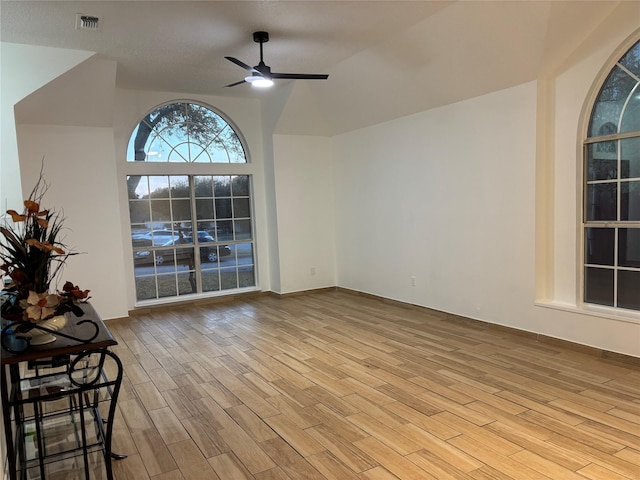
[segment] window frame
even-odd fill
[[[582,309],[640,319],[640,308],[622,307],[618,305],[618,271],[640,271],[640,267],[619,266],[619,234],[621,229],[640,229],[640,220],[620,220],[620,189],[616,188],[616,220],[588,220],[588,186],[600,183],[614,183],[618,187],[626,182],[638,181],[640,176],[624,178],[621,172],[621,142],[627,139],[640,139],[640,130],[596,136],[592,136],[591,128],[599,97],[611,74],[617,67],[621,68],[637,80],[640,76],[620,64],[624,56],[640,42],[635,34],[611,56],[605,67],[603,67],[592,87],[591,94],[585,103],[586,109],[583,119],[582,138],[579,144],[579,169],[578,238],[578,304]],[[589,180],[588,162],[590,145],[614,140],[616,144],[615,156],[617,168],[616,179],[612,181]],[[614,228],[613,253],[613,262],[612,266],[587,263],[586,242],[587,230],[591,228]],[[613,305],[588,302],[586,298],[587,268],[592,265],[614,272],[613,289]],[[640,94],[640,79],[624,101],[621,110],[623,113],[632,97]],[[623,117],[622,113],[617,118],[616,129],[619,131]]]
[[[125,237],[128,244],[128,257],[131,294],[135,307],[140,307],[215,297],[255,291],[259,291],[258,252],[256,234],[254,175],[255,171],[246,139],[239,128],[226,114],[215,107],[201,101],[189,99],[174,99],[156,105],[143,114],[131,128],[126,141],[127,151],[131,140],[141,122],[151,113],[164,106],[178,103],[193,104],[210,110],[224,120],[236,135],[244,151],[245,162],[164,162],[130,161],[126,158],[121,162],[126,204],[123,213],[126,220]],[[126,180],[130,175],[151,176],[188,176],[190,186],[196,176],[214,177],[219,176],[246,176],[248,180],[248,187],[251,230],[251,238],[240,242],[224,242],[228,243],[251,243],[252,249],[253,286],[232,288],[212,291],[202,291],[202,278],[197,279],[198,293],[180,294],[168,297],[158,297],[150,299],[137,299],[135,266],[133,254],[136,249],[132,245],[132,225],[129,210],[129,199],[127,193]],[[198,230],[196,212],[192,207],[192,217],[191,221],[194,231]],[[196,260],[199,256],[199,248],[194,248]],[[195,265],[199,276],[201,265]],[[190,199],[193,207],[196,197]],[[199,245],[196,238],[194,247]]]

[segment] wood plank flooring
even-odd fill
[[[114,463],[116,480],[187,480],[208,479],[303,480],[592,479],[640,479],[640,367],[602,358],[441,313],[409,308],[337,290],[280,298],[263,295],[246,300],[176,309],[154,309],[130,319],[107,323],[120,343],[114,350],[125,364],[125,379],[115,426],[114,450],[129,457]]]

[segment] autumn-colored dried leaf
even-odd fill
[[[29,213],[36,213],[39,211],[40,207],[38,203],[31,200],[26,200],[25,199],[24,204],[27,209]]]
[[[64,250],[56,246],[52,245],[47,241],[41,242],[35,239],[31,238],[24,241],[29,245],[35,247],[43,251],[48,252],[52,251],[58,254],[62,255],[66,254]]]
[[[13,210],[9,210],[8,209],[7,214],[11,215],[13,223],[14,222],[18,222],[25,221],[27,217],[24,215],[18,213],[17,211]]]
[[[16,268],[14,268],[14,269],[10,271],[9,275],[12,280],[17,284],[23,284],[28,279],[26,274],[21,270]]]
[[[39,226],[43,228],[47,228],[48,226],[48,222],[46,219],[42,218],[37,218],[37,222]]]
[[[90,290],[82,290],[71,282],[67,281],[63,286],[63,290],[66,294],[70,295],[75,299],[80,300],[87,299],[89,296]]]

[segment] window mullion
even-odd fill
[[[194,266],[196,278],[196,289],[198,294],[201,294],[203,290],[202,280],[201,262],[198,233],[199,227],[197,222],[195,192],[195,179],[193,175],[189,175],[189,186],[191,210],[192,234],[194,249]]]
[[[633,138],[640,136],[640,131],[633,131],[631,132],[619,133],[608,135],[597,136],[588,138],[584,140],[584,144],[586,145],[594,143],[598,143],[608,141],[620,140],[624,139]]]
[[[614,307],[618,307],[618,258],[619,232],[619,228],[615,226],[614,233],[614,251],[613,282],[613,301]]]

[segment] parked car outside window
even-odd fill
[[[148,234],[144,234],[132,241],[138,241],[138,245],[134,244],[134,246],[162,246],[172,250],[155,250],[155,261],[153,251],[135,251],[134,258],[136,262],[141,264],[154,263],[157,265],[176,262],[180,264],[190,264],[194,262],[194,252],[193,248],[185,248],[180,246],[193,244],[193,237],[182,235],[178,232],[169,230],[158,230]],[[224,257],[230,255],[231,251],[227,245],[212,245],[216,241],[210,234],[205,231],[198,231],[198,244],[201,245],[201,262],[216,262],[219,257]],[[162,243],[158,243],[159,239],[166,238],[167,232],[170,234],[169,240]]]

